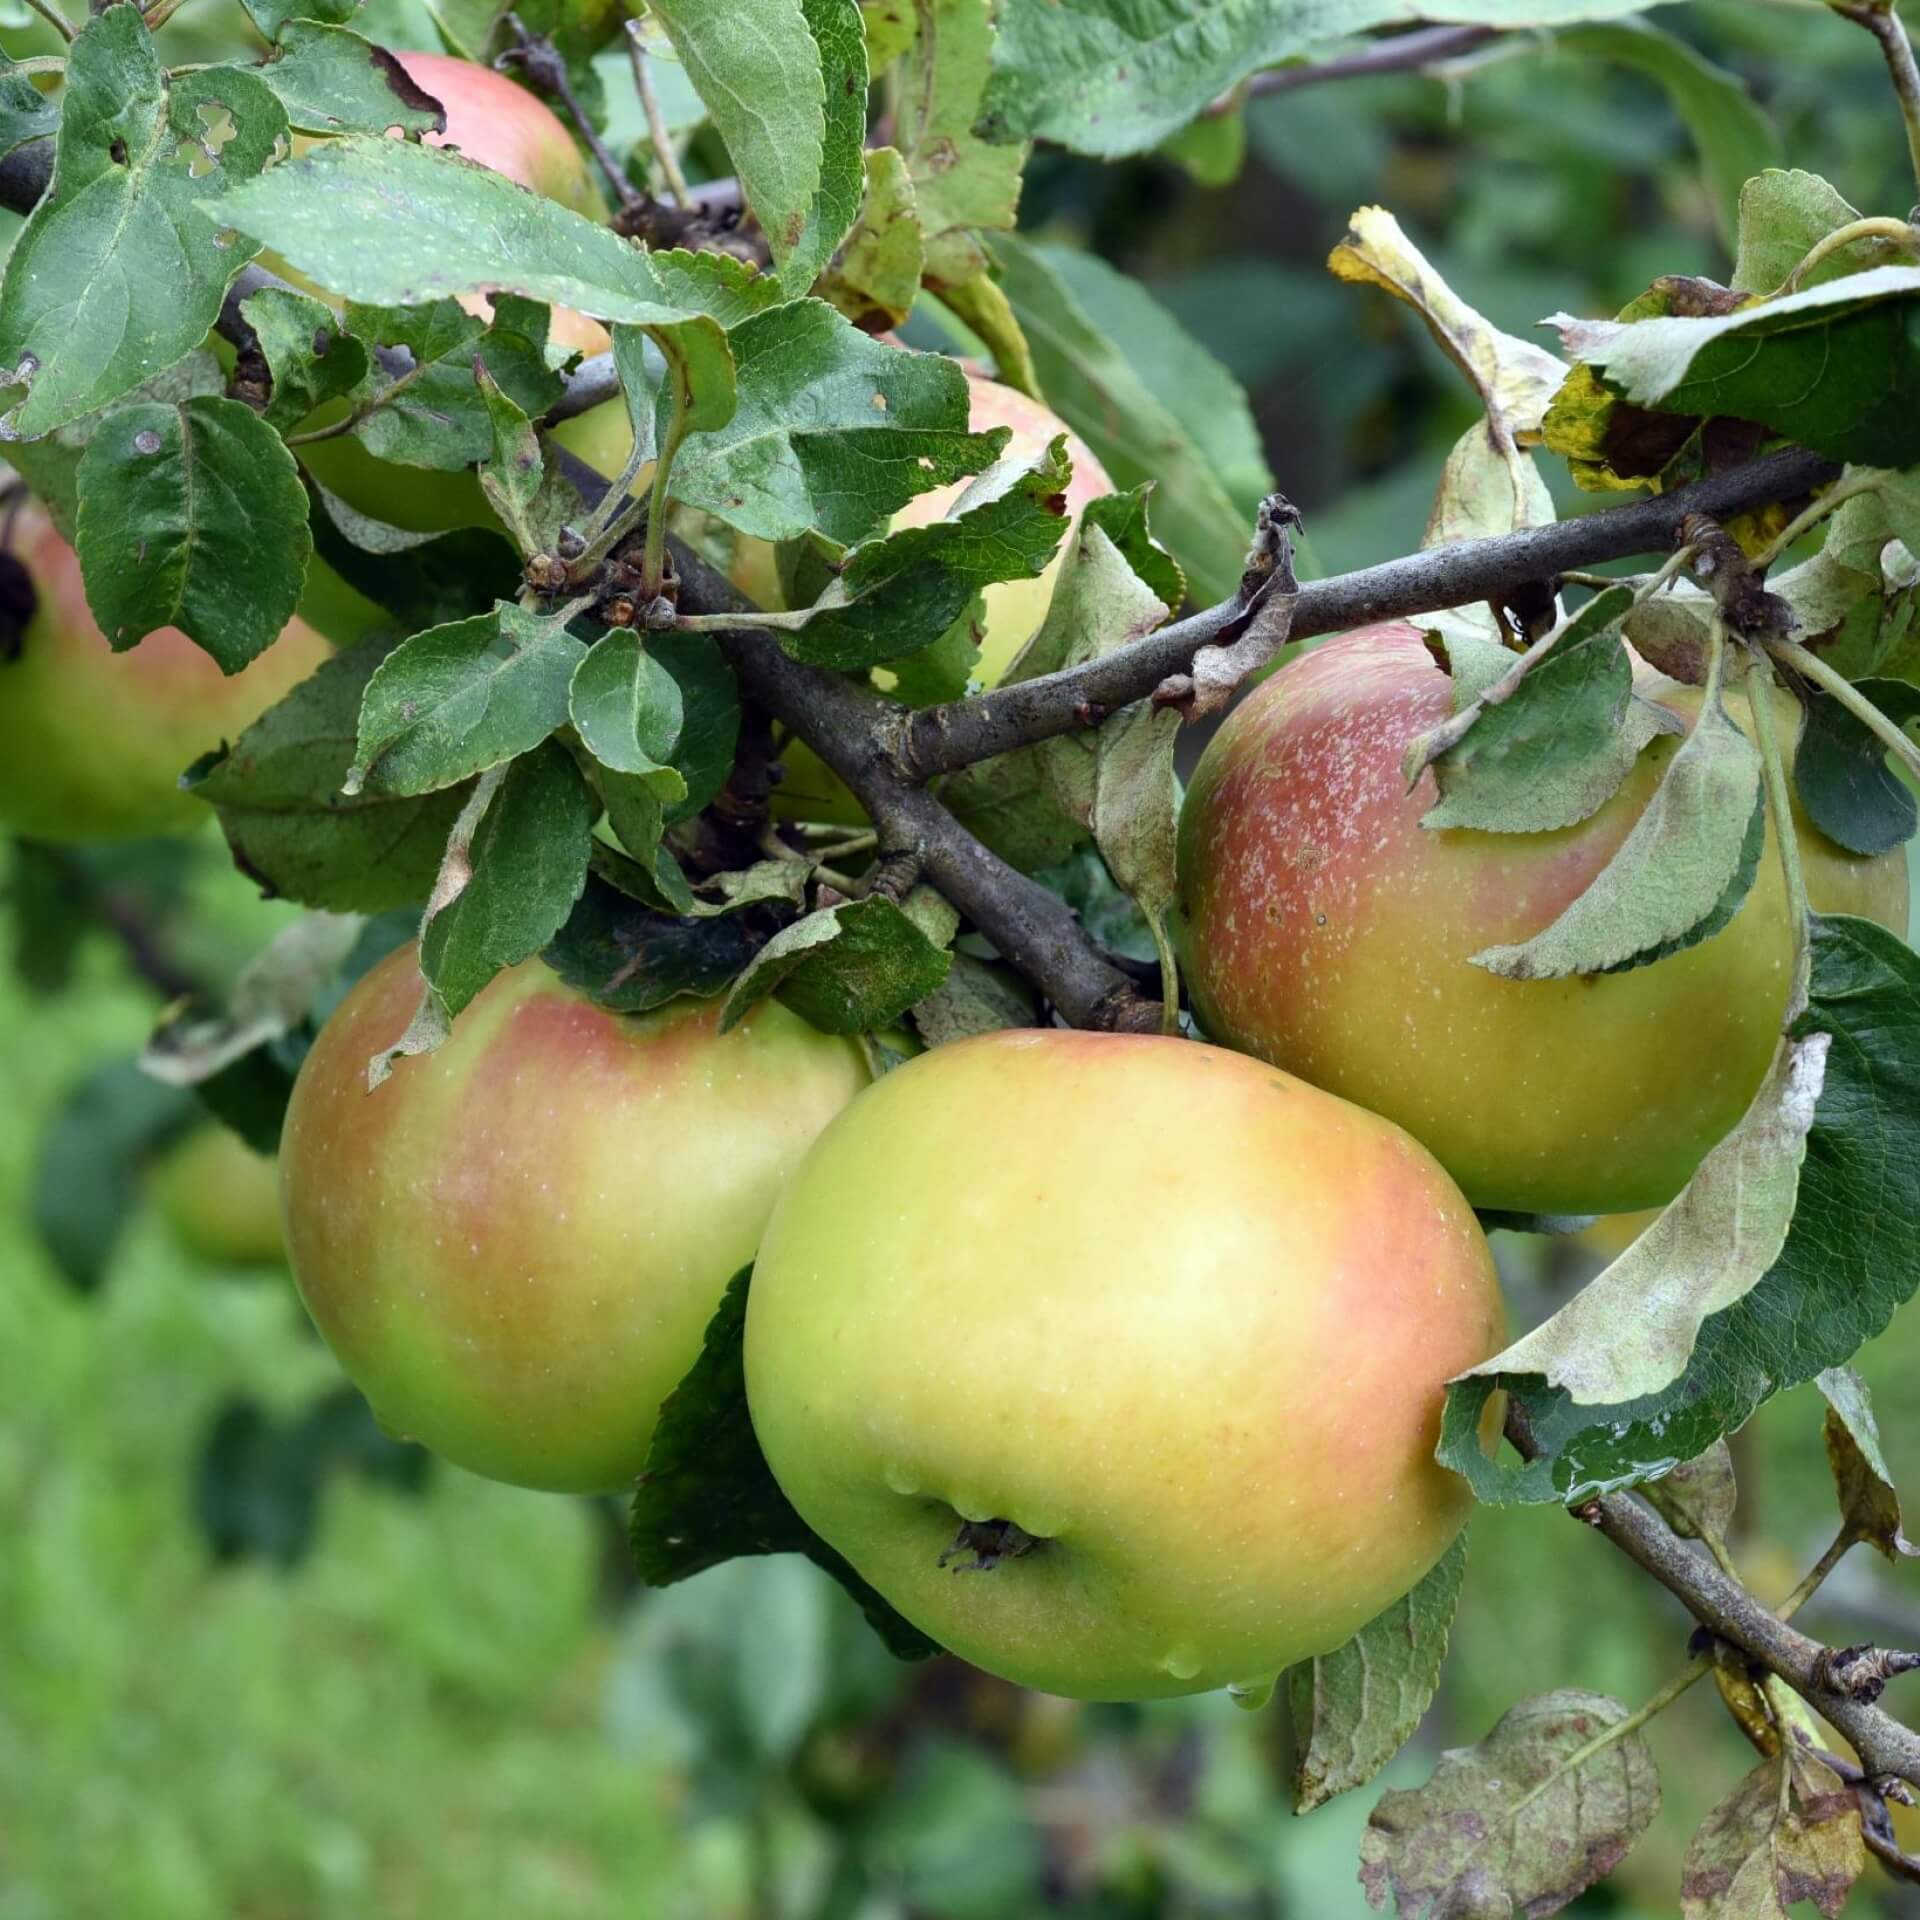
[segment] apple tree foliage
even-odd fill
[[[313,913],[263,955],[225,1007],[170,1015],[137,1081],[94,1087],[50,1152],[49,1196],[86,1152],[128,1163],[180,1129],[179,1087],[268,1148],[305,1044],[353,976],[417,930],[427,991],[399,1052],[431,1050],[496,971],[536,955],[612,1009],[717,996],[729,1021],[769,994],[892,1065],[909,1033],[927,1046],[1045,1017],[1052,981],[1014,968],[993,885],[966,908],[856,828],[767,828],[774,736],[735,668],[745,646],[870,690],[876,742],[910,709],[967,698],[981,589],[1043,572],[1063,540],[1064,441],[1021,463],[970,425],[961,366],[874,338],[915,312],[1081,433],[1119,486],[1068,534],[1078,558],[1011,680],[1087,669],[1239,589],[1256,510],[1275,482],[1234,378],[1135,282],[1016,230],[1023,171],[1035,141],[1114,160],[1161,147],[1213,165],[1262,73],[1349,60],[1399,30],[1542,28],[1579,58],[1628,62],[1670,90],[1737,264],[1724,287],[1681,258],[1614,317],[1552,316],[1548,345],[1502,334],[1454,292],[1385,209],[1360,208],[1328,264],[1355,299],[1407,302],[1470,386],[1481,414],[1437,474],[1428,545],[1509,539],[1554,518],[1539,463],[1559,459],[1593,493],[1662,492],[1792,447],[1832,463],[1801,519],[1767,495],[1692,539],[1678,577],[1419,610],[1459,689],[1454,720],[1417,746],[1443,797],[1429,824],[1524,834],[1585,819],[1613,792],[1649,736],[1622,642],[1695,682],[1777,661],[1809,705],[1797,798],[1842,847],[1877,854],[1912,836],[1920,685],[1920,229],[1791,167],[1745,88],[1621,0],[664,0],[631,29],[672,85],[669,137],[725,152],[734,199],[676,246],[648,246],[422,142],[444,116],[356,26],[354,0],[244,0],[256,40],[232,59],[169,63],[166,4],[96,8],[62,54],[0,70],[0,160],[24,223],[0,286],[6,457],[77,548],[93,613],[117,647],[174,624],[232,673],[265,649],[324,575],[373,610],[356,642],[185,775],[249,877]],[[1487,1501],[1570,1507],[1641,1488],[1681,1532],[1716,1545],[1731,1505],[1720,1442],[1784,1388],[1820,1381],[1847,1537],[1909,1553],[1864,1395],[1845,1367],[1920,1284],[1920,959],[1864,921],[1807,917],[1790,1030],[1753,1108],[1652,1230],[1566,1308],[1451,1389],[1439,1455]],[[1360,1873],[1369,1899],[1403,1914],[1553,1912],[1612,1869],[1653,1816],[1658,1776],[1628,1704],[1568,1689],[1530,1699],[1373,1814]],[[1086,702],[936,789],[949,817],[1068,909],[1097,951],[1172,968],[1159,923],[1171,897],[1178,705],[1140,697],[1112,712]],[[1758,821],[1786,789],[1716,705],[1671,765],[1648,826],[1546,934],[1480,962],[1522,977],[1644,965],[1723,926],[1754,880]],[[661,1586],[740,1554],[801,1551],[847,1581],[902,1658],[934,1651],[799,1523],[757,1453],[741,1384],[742,1274],[663,1417],[633,1518],[641,1574]],[[1752,1695],[1762,1758],[1695,1840],[1688,1913],[1776,1913],[1801,1892],[1832,1913],[1885,1824],[1879,1786],[1832,1753],[1774,1680]],[[1414,1729],[1437,1684],[1464,1550],[1347,1645],[1288,1674],[1301,1812],[1370,1781]],[[372,520],[318,482],[303,450],[341,430],[405,473],[479,475],[482,522],[431,535]],[[588,131],[611,125],[604,45],[623,23],[557,0],[528,8]],[[625,406],[639,499],[562,450],[546,429],[584,397]],[[762,618],[714,585],[744,541],[773,542],[795,611]],[[96,1278],[115,1219],[49,1203],[46,1233],[78,1285]],[[523,52],[504,10],[436,12],[451,51]],[[552,336],[555,307],[604,322],[611,350],[586,362]],[[671,190],[644,137],[618,158],[626,202]],[[977,475],[947,519],[889,533],[916,494]],[[1886,138],[1920,137],[1913,67],[1896,58]],[[1490,1452],[1479,1437],[1497,1392],[1521,1447]],[[1868,0],[1848,10],[1899,54],[1898,16]],[[223,1446],[285,1451],[286,1437],[235,1428]]]

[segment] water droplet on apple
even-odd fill
[[[1197,1676],[1201,1663],[1197,1653],[1187,1647],[1176,1647],[1164,1657],[1160,1664],[1167,1673],[1176,1680],[1189,1680]]]

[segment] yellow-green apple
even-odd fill
[[[983,687],[996,686],[1045,618],[1056,579],[1079,516],[1087,504],[1113,490],[1113,483],[1090,448],[1047,407],[1013,388],[977,374],[969,374],[969,431],[980,433],[1006,426],[1012,434],[1002,458],[1037,458],[1058,434],[1066,434],[1073,474],[1066,492],[1067,530],[1052,561],[1038,577],[996,583],[983,590],[984,624],[979,631],[980,654],[974,675]],[[781,755],[784,776],[773,797],[776,816],[858,825],[867,817],[844,784],[804,742],[794,742]],[[736,586],[763,607],[783,605],[771,544],[745,538],[737,543],[729,575]],[[916,497],[891,520],[892,529],[922,526],[945,517],[972,482],[966,479]]]
[[[448,55],[407,51],[395,55],[414,81],[442,104],[448,118],[445,133],[426,136],[427,143],[449,148],[588,218],[604,219],[606,204],[565,123],[530,91],[488,67]],[[430,532],[495,522],[473,475],[399,466],[376,459],[353,435],[340,435],[299,450],[316,477],[362,513],[409,530]],[[633,442],[624,404],[617,398],[567,423],[556,434],[572,451],[611,478],[621,473]],[[588,355],[606,350],[610,339],[600,323],[575,311],[554,309],[551,339]],[[346,402],[338,400],[313,416],[309,431],[345,416]],[[484,296],[473,295],[461,303],[482,316],[489,310]]]
[[[211,817],[208,807],[179,790],[180,775],[201,755],[232,739],[332,654],[327,642],[297,619],[241,673],[226,677],[209,654],[177,629],[163,628],[116,654],[90,615],[77,556],[37,507],[28,507],[15,523],[12,547],[33,581],[37,605],[11,657],[0,648],[0,825],[30,836],[63,841],[100,841],[191,830]]]
[[[1505,1319],[1488,1247],[1468,1205],[1427,1151],[1394,1125],[1240,1054],[1172,1038],[1015,1029],[938,1048],[883,1078],[825,1130],[774,1209],[749,1291],[744,1362],[751,1418],[773,1473],[801,1516],[907,1619],[969,1661],[1022,1685],[1086,1699],[1131,1700],[1267,1682],[1290,1663],[1331,1649],[1427,1573],[1466,1519],[1469,1491],[1434,1460],[1445,1381],[1497,1349]]]
[[[1678,741],[1657,737],[1610,800],[1585,822],[1556,831],[1510,834],[1421,827],[1437,796],[1430,772],[1409,792],[1399,766],[1406,743],[1448,716],[1451,685],[1411,626],[1391,625],[1352,633],[1294,660],[1232,713],[1202,757],[1184,801],[1179,850],[1187,977],[1204,1031],[1399,1122],[1429,1146],[1479,1207],[1553,1213],[1616,1213],[1664,1204],[1747,1107],[1769,1066],[1789,986],[1793,936],[1772,832],[1749,897],[1722,932],[1667,959],[1613,974],[1516,983],[1469,963],[1485,947],[1525,940],[1553,921],[1603,869],[1647,806]],[[1794,822],[1814,906],[1906,930],[1907,877],[1898,857],[1855,858],[1827,839],[1796,809]],[[1640,688],[1686,720],[1699,711],[1700,691],[1648,674]],[[1798,705],[1779,690],[1772,695],[1783,741],[1798,742]],[[1744,694],[1732,694],[1728,712],[1751,728]]]
[[[868,1081],[858,1044],[822,1034],[771,1000],[722,1036],[717,1002],[678,1001],[644,1017],[604,1011],[535,959],[497,977],[462,1013],[438,1052],[400,1062],[385,1085],[367,1092],[367,1059],[399,1038],[422,992],[415,950],[404,947],[361,980],[322,1029],[297,1078],[281,1143],[284,1218],[294,1277],[319,1329],[384,1426],[478,1473],[517,1484],[564,1491],[616,1490],[642,1469],[659,1404],[689,1369],[729,1277],[751,1259],[777,1193],[819,1131]]]
[[[280,1219],[278,1172],[273,1158],[256,1152],[226,1126],[209,1124],[197,1127],[160,1157],[150,1172],[148,1193],[183,1247],[197,1258],[219,1264],[269,1264],[284,1260],[284,1242]]]

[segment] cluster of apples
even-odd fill
[[[1021,1028],[934,1049],[871,1084],[863,1052],[768,1001],[724,1034],[713,1003],[678,1003],[643,1017],[606,1012],[534,960],[497,978],[460,1017],[448,1042],[368,1095],[365,1064],[403,1030],[421,992],[414,950],[395,953],[358,983],[319,1036],[294,1089],[281,1151],[287,1249],[309,1311],[383,1423],[481,1474],[551,1490],[616,1490],[643,1470],[660,1404],[691,1366],[728,1278],[752,1261],[744,1360],[751,1420],[774,1475],[803,1518],[915,1625],[979,1665],[1024,1684],[1089,1699],[1139,1699],[1230,1685],[1258,1694],[1287,1664],[1332,1648],[1426,1573],[1465,1520],[1466,1488],[1432,1459],[1445,1381],[1498,1348],[1505,1314],[1476,1208],[1603,1213],[1666,1202],[1759,1087],[1789,987],[1792,929],[1773,859],[1720,934],[1656,965],[1589,980],[1512,983],[1468,965],[1469,954],[1537,932],[1589,883],[1645,810],[1672,744],[1656,739],[1616,796],[1581,826],[1530,836],[1423,829],[1432,776],[1407,791],[1401,749],[1449,711],[1449,682],[1411,627],[1385,626],[1331,641],[1291,663],[1230,715],[1198,767],[1181,818],[1182,950],[1206,1042]],[[542,124],[521,153],[574,154],[560,123],[519,90],[472,126],[461,109],[496,77],[447,62],[416,75],[449,106],[449,139],[551,193],[578,188],[488,146],[505,122]],[[1905,929],[1905,865],[1854,858],[1796,820],[1814,904]],[[1044,613],[1050,579],[990,591],[981,678],[999,677]],[[1023,397],[977,382],[972,425],[1008,424],[1036,452],[1060,424]],[[787,804],[839,808],[849,800],[796,751]],[[623,463],[624,419],[580,427],[603,471]],[[1698,693],[1652,679],[1641,690],[1689,719]],[[1075,511],[1107,482],[1075,444]]]

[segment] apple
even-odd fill
[[[752,1422],[773,1474],[802,1517],[906,1618],[966,1660],[1019,1684],[1086,1700],[1134,1700],[1267,1682],[1289,1664],[1333,1648],[1428,1572],[1467,1518],[1469,1489],[1434,1461],[1445,1381],[1498,1349],[1505,1317],[1488,1245],[1466,1202],[1427,1151],[1394,1125],[1247,1057],[1184,1039],[1019,1029],[938,1047],[880,1080],[827,1128],[794,1175],[767,1228],[748,1297],[744,1370]]]
[[[1770,1064],[1789,987],[1792,939],[1783,883],[1771,838],[1749,897],[1720,934],[1659,962],[1608,975],[1515,983],[1468,963],[1483,948],[1527,939],[1553,921],[1603,868],[1645,809],[1678,742],[1664,735],[1649,746],[1618,792],[1590,819],[1561,831],[1515,834],[1423,829],[1419,822],[1438,797],[1430,772],[1409,793],[1399,768],[1405,744],[1449,714],[1450,684],[1410,625],[1388,625],[1352,633],[1293,660],[1231,714],[1200,760],[1184,802],[1179,849],[1186,973],[1201,1026],[1212,1039],[1261,1057],[1398,1122],[1431,1148],[1478,1207],[1560,1214],[1619,1213],[1665,1204],[1747,1107]],[[1900,857],[1855,858],[1827,839],[1795,808],[1795,827],[1815,908],[1865,916],[1904,934],[1908,880]],[[1648,673],[1640,687],[1685,719],[1698,711],[1700,692]],[[1801,725],[1798,703],[1776,689],[1775,713],[1790,756]],[[1750,729],[1745,695],[1732,694],[1728,712]]]
[[[677,1001],[645,1017],[606,1012],[535,959],[499,975],[461,1015],[437,1053],[399,1061],[389,1082],[368,1093],[367,1059],[400,1037],[423,990],[414,948],[392,954],[357,984],[323,1028],[296,1080],[281,1145],[283,1211],[292,1270],[315,1324],[384,1427],[489,1478],[556,1491],[611,1491],[630,1484],[644,1463],[658,1405],[688,1371],[729,1278],[750,1260],[778,1192],[815,1136],[869,1078],[858,1043],[824,1035],[772,1000],[722,1036],[717,1001]]]
[[[565,124],[544,102],[514,81],[488,67],[445,54],[404,51],[395,55],[412,79],[442,104],[448,118],[445,133],[425,136],[428,144],[445,146],[588,218],[603,220],[606,209],[599,188]],[[472,472],[448,473],[380,461],[353,435],[341,435],[298,450],[315,477],[362,513],[410,531],[437,532],[465,526],[497,524]],[[620,475],[633,444],[624,402],[617,398],[558,428],[556,438],[609,478]],[[550,338],[587,356],[608,350],[610,338],[598,321],[568,309],[553,310]],[[335,400],[306,423],[310,431],[345,416],[347,402]],[[489,309],[485,296],[471,295],[461,303],[484,318]]]
[[[89,611],[77,556],[37,506],[29,506],[15,522],[12,547],[33,581],[38,603],[11,659],[0,647],[0,825],[27,836],[70,842],[110,840],[190,830],[212,817],[206,805],[178,789],[181,773],[204,753],[232,739],[332,654],[327,642],[296,619],[272,646],[237,675],[224,676],[215,661],[181,631],[165,627],[120,654],[114,652]]]
[[[285,1254],[279,1207],[279,1177],[274,1159],[255,1151],[223,1124],[200,1125],[161,1156],[149,1174],[149,1194],[184,1249],[201,1260],[220,1265],[256,1265],[283,1262]]]

